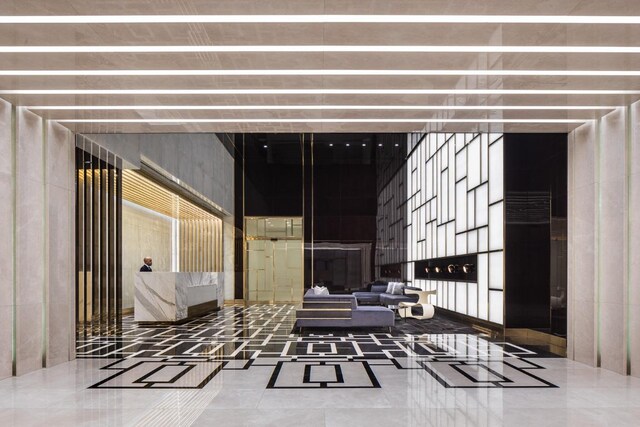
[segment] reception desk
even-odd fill
[[[179,323],[213,310],[221,308],[224,302],[223,273],[213,272],[137,272],[135,278],[134,315],[135,321],[145,323]]]

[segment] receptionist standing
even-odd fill
[[[140,272],[152,272],[152,258],[150,257],[145,257],[143,261],[144,263],[142,267],[140,268]]]

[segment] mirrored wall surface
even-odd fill
[[[364,288],[375,278],[375,257],[378,232],[376,218],[378,191],[382,181],[390,179],[401,166],[406,155],[407,136],[402,134],[235,134],[236,159],[236,205],[245,218],[302,217],[303,266],[302,285],[308,289],[313,284],[325,285],[332,293],[347,293]],[[244,229],[245,238],[240,243],[244,246],[256,247],[249,237],[262,231],[254,229]],[[239,258],[250,253],[242,251],[242,256],[236,255],[236,269],[240,269],[243,277],[247,277],[243,268],[253,264]],[[240,280],[236,282],[236,296],[253,301],[256,296],[246,294]],[[238,228],[260,226],[250,222],[237,224]]]

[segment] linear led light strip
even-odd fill
[[[634,46],[524,46],[480,45],[474,46],[402,45],[172,45],[116,46],[101,45],[83,46],[0,46],[0,53],[185,53],[192,52],[235,53],[264,52],[327,53],[331,52],[340,53],[453,53],[606,53],[640,53],[640,47]]]
[[[168,23],[315,23],[323,24],[328,23],[476,23],[480,24],[489,23],[512,23],[516,24],[527,23],[556,24],[636,24],[640,23],[640,16],[605,16],[583,15],[409,15],[364,15],[325,14],[321,15],[73,15],[31,16],[0,16],[0,24],[103,24]]]
[[[291,76],[301,75],[310,76],[343,76],[347,75],[360,76],[450,76],[464,76],[468,75],[479,76],[609,76],[640,76],[640,71],[606,70],[599,71],[595,70],[360,70],[332,69],[324,70],[320,69],[306,70],[259,70],[254,70],[0,70],[0,76],[257,76]]]
[[[620,95],[635,95],[640,94],[640,90],[575,90],[571,89],[547,90],[491,89],[101,89],[39,89],[33,90],[19,89],[17,90],[0,90],[0,95],[248,95],[260,94],[279,95],[413,95],[448,95],[455,94],[478,95]]]
[[[472,106],[468,105],[460,106],[434,106],[412,105],[407,106],[397,105],[242,105],[238,106],[228,105],[155,105],[89,106],[77,105],[73,106],[24,106],[24,108],[35,110],[63,110],[74,111],[78,110],[93,111],[122,110],[242,110],[606,110],[618,108],[618,106],[504,106]]]
[[[573,119],[415,119],[409,118],[387,119],[275,119],[267,118],[261,119],[257,118],[255,119],[67,119],[55,120],[60,123],[583,123],[587,120]]]

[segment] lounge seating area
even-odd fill
[[[430,319],[435,313],[434,307],[428,301],[428,296],[435,294],[435,291],[427,291],[398,282],[386,282],[378,281],[371,284],[369,291],[350,294],[329,294],[326,288],[308,289],[304,296],[302,309],[296,310],[296,326],[300,328],[311,327],[390,327],[395,325],[395,313],[391,308],[396,309],[401,318]],[[421,313],[413,310],[421,307]]]
[[[418,296],[414,294],[405,293],[406,290],[412,290],[419,291],[422,289],[414,287],[407,286],[400,282],[387,282],[377,281],[372,284],[370,291],[364,292],[354,292],[353,294],[357,299],[359,304],[372,304],[386,306],[397,305],[401,302],[410,302],[414,303],[418,301]]]
[[[395,324],[395,314],[390,308],[379,306],[361,306],[354,295],[330,295],[326,294],[316,295],[313,289],[309,289],[304,296],[302,309],[296,310],[296,326],[300,328],[309,327],[385,327],[389,328]]]

